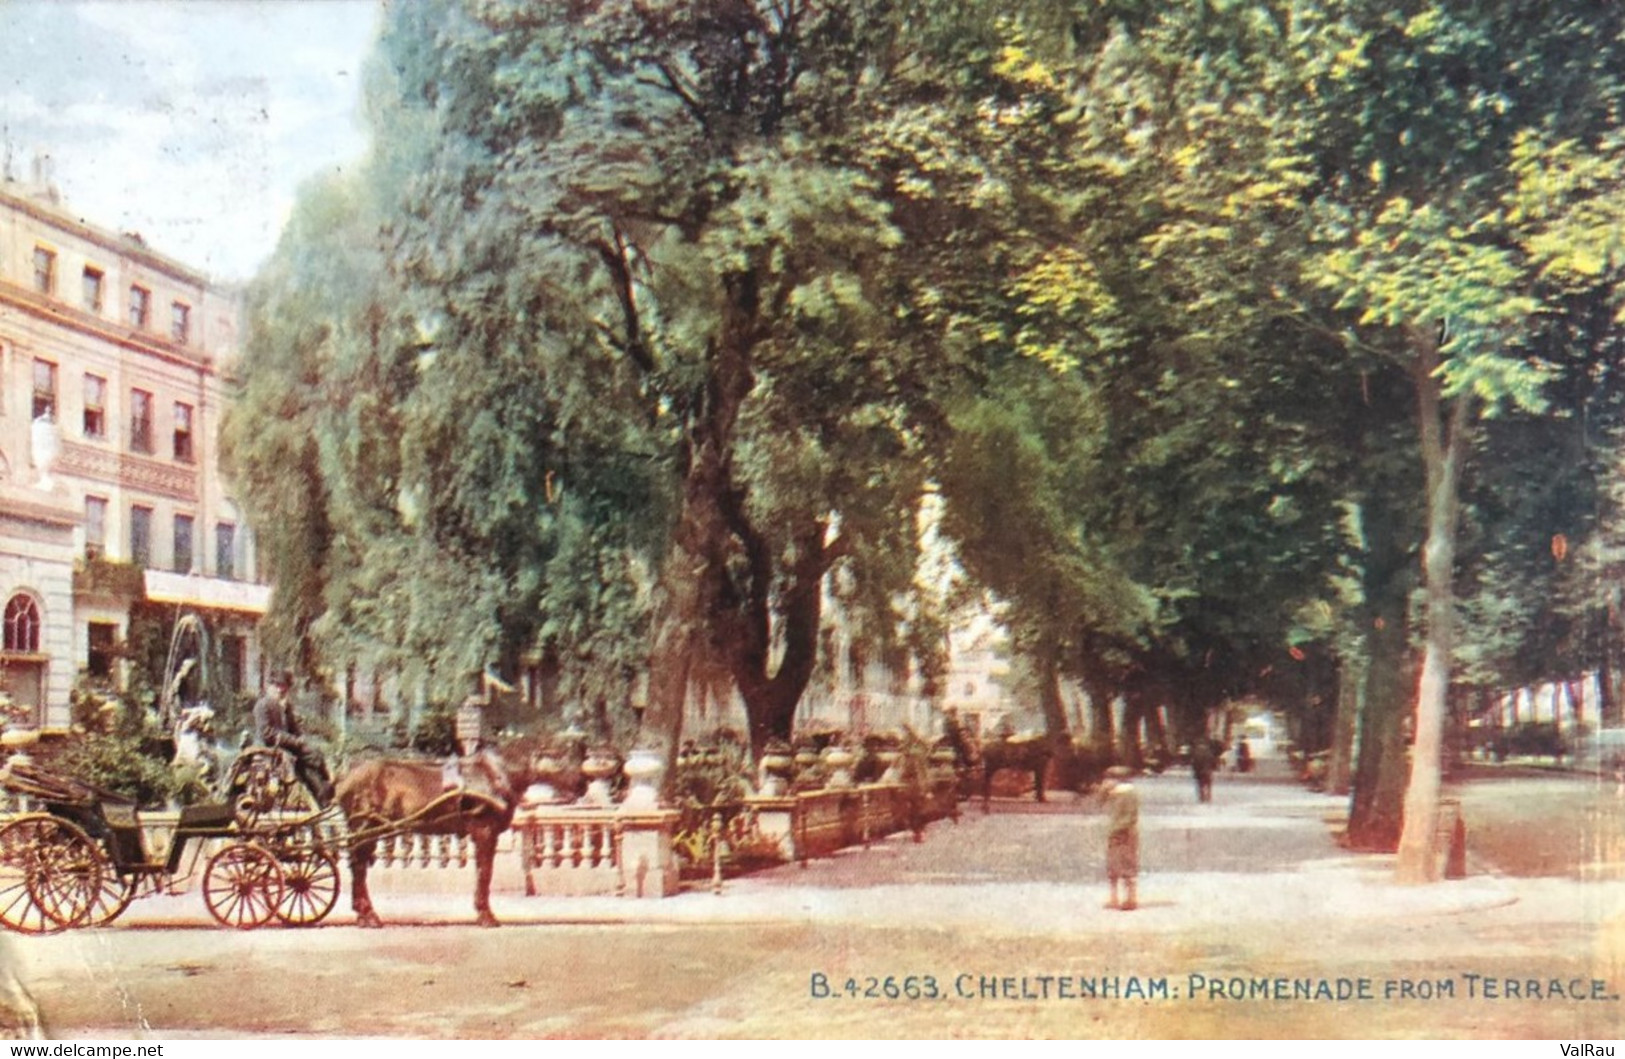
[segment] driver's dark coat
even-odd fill
[[[253,711],[255,739],[263,745],[281,747],[296,747],[302,744],[297,718],[290,702],[278,699],[274,694],[267,692],[256,701]]]

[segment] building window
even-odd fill
[[[216,526],[216,576],[225,579],[234,579],[236,575],[235,568],[235,527],[233,523],[221,522]]]
[[[55,420],[57,400],[57,366],[52,362],[36,359],[33,368],[33,385],[32,418],[37,419],[44,417]]]
[[[176,302],[172,304],[171,340],[178,344],[187,344],[190,340],[190,307],[182,302]]]
[[[131,327],[145,329],[149,326],[150,318],[150,291],[140,286],[131,286],[129,300],[129,322]]]
[[[104,304],[104,272],[88,266],[83,269],[82,290],[83,307],[88,311],[99,315],[103,310]]]
[[[56,253],[43,247],[36,247],[33,255],[34,287],[40,293],[50,295],[55,293],[56,285]]]
[[[131,399],[131,438],[130,443],[132,451],[149,454],[153,452],[153,398],[151,394],[141,390],[132,390]]]
[[[88,438],[106,438],[106,416],[105,411],[106,379],[92,374],[86,374],[84,383],[83,433]]]
[[[40,639],[41,623],[39,609],[32,597],[19,593],[9,600],[4,611],[3,647],[6,652],[24,654],[38,654],[40,649]]]
[[[135,505],[131,510],[130,539],[130,558],[132,563],[144,568],[151,565],[151,525],[153,512],[151,508]]]
[[[174,407],[173,451],[175,460],[190,463],[194,460],[193,445],[192,422],[193,407],[189,404],[177,402]]]
[[[87,631],[88,654],[87,659],[87,674],[94,678],[111,679],[113,675],[113,668],[118,652],[118,626],[113,622],[88,622]]]
[[[241,635],[225,634],[220,637],[221,660],[225,684],[230,691],[241,692],[245,687],[245,675],[247,671],[247,638]]]
[[[105,551],[108,502],[105,498],[87,495],[85,503],[85,540],[87,557],[96,558]]]
[[[178,514],[174,517],[173,538],[172,569],[179,573],[188,573],[192,570],[194,557],[194,521],[193,516]]]

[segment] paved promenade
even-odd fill
[[[360,931],[343,904],[320,929],[233,932],[213,926],[197,893],[137,902],[113,928],[11,942],[22,975],[59,1033],[122,1035],[280,1034],[450,1036],[1478,1036],[1619,1038],[1625,1025],[1625,885],[1577,878],[1507,878],[1476,870],[1468,879],[1412,888],[1391,882],[1391,858],[1343,852],[1332,837],[1345,800],[1308,792],[1265,767],[1262,775],[1220,775],[1212,804],[1197,804],[1188,774],[1142,778],[1143,877],[1137,912],[1105,909],[1103,816],[1094,801],[1061,794],[1047,805],[997,800],[990,816],[970,802],[961,821],[934,823],[919,844],[902,835],[803,866],[789,865],[662,900],[495,897],[504,930],[476,930],[467,897],[380,897],[384,931]],[[1296,1001],[1230,994],[1237,984],[1280,979],[1336,988],[1452,990],[1434,999],[1373,995],[1370,1003]],[[1047,994],[1061,977],[1130,995],[1081,1009]],[[890,977],[934,980],[939,1005],[883,995]],[[193,1001],[222,997],[230,1002],[199,1011]],[[1134,996],[1161,981],[1170,995]],[[1221,995],[1194,995],[1222,981]]]

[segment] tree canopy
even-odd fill
[[[1405,872],[1425,875],[1448,693],[1618,666],[1618,605],[1600,583],[1618,569],[1618,344],[1625,10],[1583,3],[1336,0],[904,2],[769,0],[602,2],[560,6],[446,1],[392,7],[370,79],[376,153],[364,172],[308,190],[255,294],[244,399],[229,425],[230,450],[280,587],[270,635],[311,663],[325,640],[426,670],[450,689],[474,669],[545,656],[585,698],[641,707],[645,738],[672,747],[691,683],[719,678],[743,698],[755,747],[786,735],[815,671],[831,598],[874,658],[936,666],[943,616],[916,590],[922,497],[935,493],[962,572],[1002,601],[1052,730],[1066,730],[1059,681],[1169,712],[1188,739],[1227,698],[1261,694],[1309,711],[1364,701],[1351,833],[1390,847],[1405,826]]]

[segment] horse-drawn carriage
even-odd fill
[[[113,922],[136,897],[178,892],[202,872],[201,893],[210,913],[220,924],[246,930],[277,921],[294,926],[318,923],[335,905],[340,887],[337,859],[323,838],[324,812],[290,816],[256,811],[246,817],[230,802],[212,802],[183,808],[176,813],[141,811],[128,799],[77,780],[57,776],[14,758],[0,772],[0,784],[26,808],[0,826],[0,925],[22,933],[37,934]],[[255,791],[255,807],[268,797],[263,791]]]
[[[168,813],[141,810],[128,798],[42,770],[15,757],[0,769],[0,785],[23,809],[0,823],[0,926],[34,935],[110,923],[138,896],[180,892],[201,873],[201,888],[208,911],[222,925],[249,930],[275,921],[290,926],[313,926],[331,913],[340,892],[339,854],[349,855],[352,901],[360,926],[381,926],[368,894],[365,877],[379,841],[405,833],[465,835],[475,848],[475,908],[481,925],[495,926],[488,897],[497,838],[508,826],[532,773],[527,746],[505,759],[494,753],[472,760],[451,777],[443,763],[364,758],[340,780],[337,802],[321,809],[297,777],[289,754],[274,748],[245,749],[223,780],[219,799]]]

